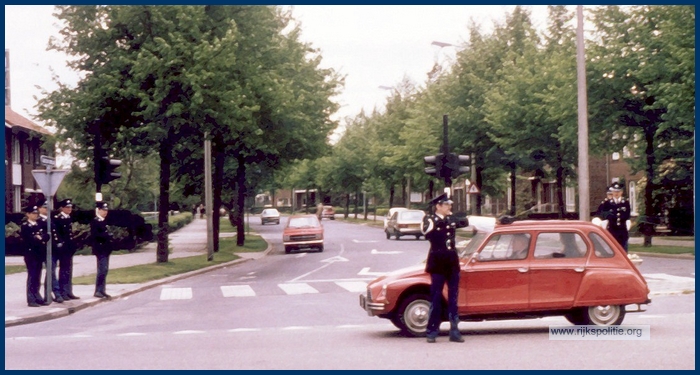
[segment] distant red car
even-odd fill
[[[531,318],[562,315],[575,325],[619,325],[623,320],[626,312],[643,312],[642,305],[650,303],[648,286],[644,278],[609,232],[588,222],[552,220],[548,221],[519,221],[509,224],[495,224],[491,230],[478,232],[460,252],[461,270],[458,303],[460,321]],[[429,299],[430,277],[424,270],[425,263],[382,276],[368,284],[366,294],[360,295],[360,305],[369,315],[388,319],[405,333],[416,336],[425,335],[430,305]],[[447,292],[445,288],[443,295],[445,304]]]
[[[323,207],[321,215],[322,220],[324,218],[332,220],[335,220],[335,211],[333,206],[327,205]]]
[[[306,214],[308,215],[294,215],[290,216],[284,229],[283,234],[283,241],[285,253],[289,254],[292,250],[315,249],[321,252],[324,250],[324,229],[316,215]]]

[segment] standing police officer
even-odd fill
[[[457,307],[457,303],[460,269],[460,265],[455,240],[455,231],[458,226],[452,215],[451,208],[453,203],[445,193],[430,201],[431,205],[435,204],[435,213],[426,215],[422,224],[421,231],[430,244],[425,271],[430,274],[431,279],[429,319],[426,332],[427,342],[434,343],[438,334],[443,315],[442,309],[443,299],[442,290],[447,283],[448,293],[447,309],[450,325],[449,340],[455,342],[465,342],[458,328],[459,319]]]
[[[100,298],[110,298],[111,296],[106,293],[106,281],[109,265],[109,257],[111,253],[111,247],[112,237],[108,231],[106,219],[108,212],[108,204],[105,202],[96,202],[96,215],[91,224],[92,252],[96,257],[97,269],[95,291],[94,296]]]
[[[52,247],[53,267],[52,284],[54,295],[64,300],[79,299],[72,291],[72,259],[76,250],[75,247],[72,234],[72,220],[71,216],[73,206],[71,199],[64,199],[58,203],[59,209],[59,213],[53,216],[52,221],[52,233],[54,246]],[[58,280],[56,277],[57,265],[61,267],[58,273]]]
[[[28,306],[33,307],[37,307],[50,304],[40,295],[42,264],[46,259],[46,245],[50,238],[49,234],[39,222],[39,211],[36,205],[25,207],[26,220],[21,224],[20,231],[20,235],[24,243],[24,259],[27,270],[27,282],[26,291]]]
[[[45,286],[48,286],[48,278],[51,277],[52,289],[54,296],[53,301],[57,303],[62,303],[65,301],[57,291],[57,281],[55,275],[57,256],[54,248],[52,245],[51,268],[52,273],[48,274],[48,258],[45,261],[47,272],[45,276]],[[54,228],[48,228],[48,214],[49,216],[47,201],[43,199],[38,202],[39,217],[37,221],[43,228],[46,233],[51,233]],[[46,295],[52,291],[46,290]]]
[[[609,231],[626,252],[628,251],[628,244],[630,223],[631,210],[629,202],[622,197],[622,186],[619,182],[615,182],[611,187],[613,197],[611,200],[607,200],[603,206],[603,211],[607,212],[608,228]]]

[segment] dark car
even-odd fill
[[[545,221],[518,221],[507,224],[495,224],[491,230],[480,231],[459,251],[461,268],[458,303],[459,318],[463,321],[533,318],[560,315],[577,325],[620,325],[626,313],[644,311],[642,306],[651,302],[647,282],[622,248],[609,232],[589,222],[578,221],[549,220]],[[416,336],[425,335],[430,306],[430,275],[425,272],[424,263],[377,278],[368,285],[366,294],[360,295],[360,305],[369,315],[388,319],[405,333]],[[470,224],[479,222],[469,217]]]

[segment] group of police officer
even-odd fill
[[[27,270],[27,281],[26,292],[28,306],[33,307],[45,306],[50,304],[50,298],[46,298],[46,294],[52,292],[54,301],[58,303],[80,298],[73,293],[72,279],[73,257],[77,250],[73,236],[71,215],[73,208],[73,203],[71,199],[65,199],[58,202],[58,212],[52,216],[50,231],[48,227],[48,211],[47,202],[43,200],[34,205],[27,206],[24,210],[26,218],[21,224],[20,233],[24,246],[24,260]],[[111,250],[110,246],[112,238],[107,230],[106,221],[108,207],[106,203],[98,202],[96,206],[96,216],[91,223],[91,238],[93,253],[97,258],[97,272],[95,297],[102,298],[110,297],[105,291],[106,278]],[[45,291],[43,298],[40,292],[42,267],[48,262],[47,255],[47,243],[52,240],[51,253],[51,272],[45,276],[51,278],[52,291]]]

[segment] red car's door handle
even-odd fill
[[[580,273],[584,271],[585,269],[585,267],[577,267],[573,269],[575,270],[573,271]]]
[[[518,272],[523,273],[524,273],[528,272],[529,268],[527,267],[520,267],[519,269],[518,267]]]

